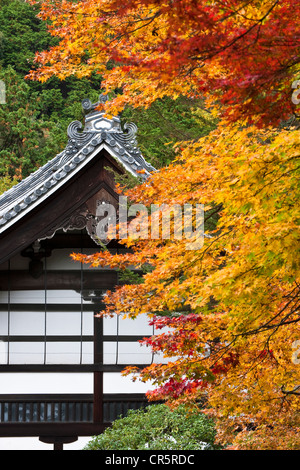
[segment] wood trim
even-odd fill
[[[30,343],[35,342],[73,342],[93,342],[94,338],[92,335],[63,336],[64,335],[48,336],[27,336],[2,335],[0,337],[0,341],[9,342],[11,343],[16,342],[26,342]]]
[[[0,394],[0,402],[10,402],[21,401],[28,402],[51,401],[58,402],[75,401],[82,402],[93,401],[93,394]],[[111,394],[104,394],[103,397],[104,402],[117,401],[115,402],[130,401],[134,402],[137,401],[143,401],[148,402],[145,394],[137,393],[133,394],[131,393],[115,394],[109,393]]]
[[[8,335],[0,335],[0,341],[8,342],[45,342],[45,338],[47,342],[94,342],[94,336],[90,335],[72,335],[68,336],[64,335],[58,335],[44,336],[38,335],[34,336]],[[151,337],[151,335],[147,336],[147,335],[134,336],[126,335],[121,336],[107,335],[108,336],[103,335],[103,342],[136,342],[141,340],[147,337]]]
[[[47,304],[47,312],[81,312],[81,310],[85,312],[95,312],[95,305],[83,304],[82,307],[78,304]],[[20,304],[14,303],[10,305],[10,312],[18,312],[22,311],[27,312],[45,312],[45,304]],[[8,304],[0,304],[0,312],[3,312],[7,311]]]
[[[99,371],[106,373],[117,373],[122,372],[125,368],[133,365],[137,367],[138,369],[142,369],[149,366],[149,362],[148,364],[25,364],[9,364],[11,365],[3,364],[0,365],[0,373],[3,372],[9,373],[24,372],[28,373],[33,372],[47,373],[53,372],[76,373],[91,373]]]
[[[71,436],[77,437],[78,436],[91,436],[101,434],[106,428],[112,425],[109,423],[60,423],[37,423],[32,422],[28,423],[0,423],[0,437],[33,437],[38,436],[42,437],[54,436],[58,437]]]
[[[103,423],[103,370],[98,370],[94,372],[94,391],[93,414],[93,418],[94,422]],[[103,345],[103,318],[94,317],[94,363],[96,364],[103,365],[104,354]]]
[[[41,240],[41,246],[44,247],[46,246],[49,250],[61,249],[65,249],[69,248],[71,249],[78,250],[80,246],[84,249],[92,248],[96,250],[100,249],[86,232],[85,229],[83,229],[77,233],[67,232],[58,231],[53,238],[45,240]],[[106,246],[109,248],[124,249],[124,245],[120,244],[115,240],[113,240]]]
[[[0,271],[0,291],[15,290],[45,290],[45,277],[43,273],[39,278],[33,278],[27,271],[21,270],[19,271],[11,271],[8,279],[7,271]],[[47,271],[47,290],[81,290],[81,272],[79,268],[77,271],[67,270],[59,270]],[[84,270],[83,282],[82,285],[83,289],[113,289],[118,281],[118,272],[111,270],[94,270],[92,271]]]

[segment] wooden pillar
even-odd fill
[[[78,436],[63,436],[59,437],[53,436],[40,436],[39,439],[42,442],[48,444],[52,444],[53,446],[53,450],[63,450],[64,443],[65,444],[67,444],[72,443],[78,440]]]
[[[94,423],[103,423],[103,371],[95,371],[94,374],[94,394],[93,415],[93,419]],[[94,320],[94,363],[102,365],[103,363],[103,319],[95,317]]]
[[[103,423],[103,372],[95,372],[94,375],[94,398],[93,415],[93,419],[94,423]]]
[[[54,445],[53,450],[63,450],[63,442],[55,442]]]

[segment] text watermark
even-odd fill
[[[0,104],[6,104],[6,86],[4,81],[0,80]]]
[[[129,239],[134,240],[157,239],[166,240],[170,239],[179,240],[185,240],[187,250],[197,250],[202,248],[204,243],[204,204],[186,204],[182,205],[176,204],[171,205],[165,204],[160,205],[156,204],[152,204],[148,207],[141,203],[135,204],[128,206],[128,198],[122,195],[119,199],[119,206],[118,215],[115,206],[107,202],[103,202],[98,205],[96,214],[97,218],[96,235],[100,240],[111,239]]]
[[[293,104],[298,105],[300,102],[300,97],[299,99],[300,91],[300,80],[295,80],[292,84],[292,89],[294,89],[293,93],[292,94],[292,100]]]
[[[300,340],[297,340],[292,343],[292,348],[297,350],[293,352],[292,357],[292,362],[297,365],[300,364]]]

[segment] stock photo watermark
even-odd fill
[[[295,350],[292,355],[292,362],[297,365],[300,364],[300,340],[297,340],[292,343],[292,348],[295,349]]]
[[[6,86],[4,81],[0,80],[0,104],[6,104]]]
[[[294,90],[292,94],[292,100],[293,104],[298,105],[300,102],[300,80],[295,80],[292,84],[292,89]]]
[[[165,204],[160,205],[156,204],[151,204],[150,208],[141,203],[128,206],[128,198],[122,195],[119,199],[119,207],[118,214],[114,205],[107,202],[103,202],[98,205],[96,214],[97,218],[96,235],[100,240],[107,239],[130,239],[135,240],[156,239],[167,240],[172,239],[185,241],[187,250],[198,250],[202,248],[204,243],[204,204],[186,204],[182,205],[176,204],[171,205]]]

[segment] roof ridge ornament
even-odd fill
[[[91,100],[88,98],[84,98],[86,99],[82,100],[82,108],[85,114],[87,114],[91,112],[96,110],[96,109],[100,104],[104,104],[107,101],[109,101],[109,97],[108,95],[103,93],[99,95],[99,98],[97,102],[93,104]]]
[[[76,140],[78,144],[83,145],[89,141],[90,137],[90,133],[84,131],[80,132],[77,132],[83,129],[83,124],[79,121],[74,121],[69,124],[67,131],[68,138],[71,140],[74,139]]]
[[[146,180],[151,173],[156,171],[154,167],[145,160],[137,144],[136,137],[138,127],[133,123],[125,123],[122,130],[120,117],[106,118],[105,113],[96,109],[100,102],[104,104],[108,99],[108,95],[101,94],[98,102],[94,104],[88,99],[83,100],[83,106],[86,111],[84,127],[81,121],[74,121],[69,124],[67,132],[68,142],[64,150],[29,176],[0,196],[0,233],[42,200],[51,194],[76,172],[99,153],[104,147],[125,169],[135,176]]]

